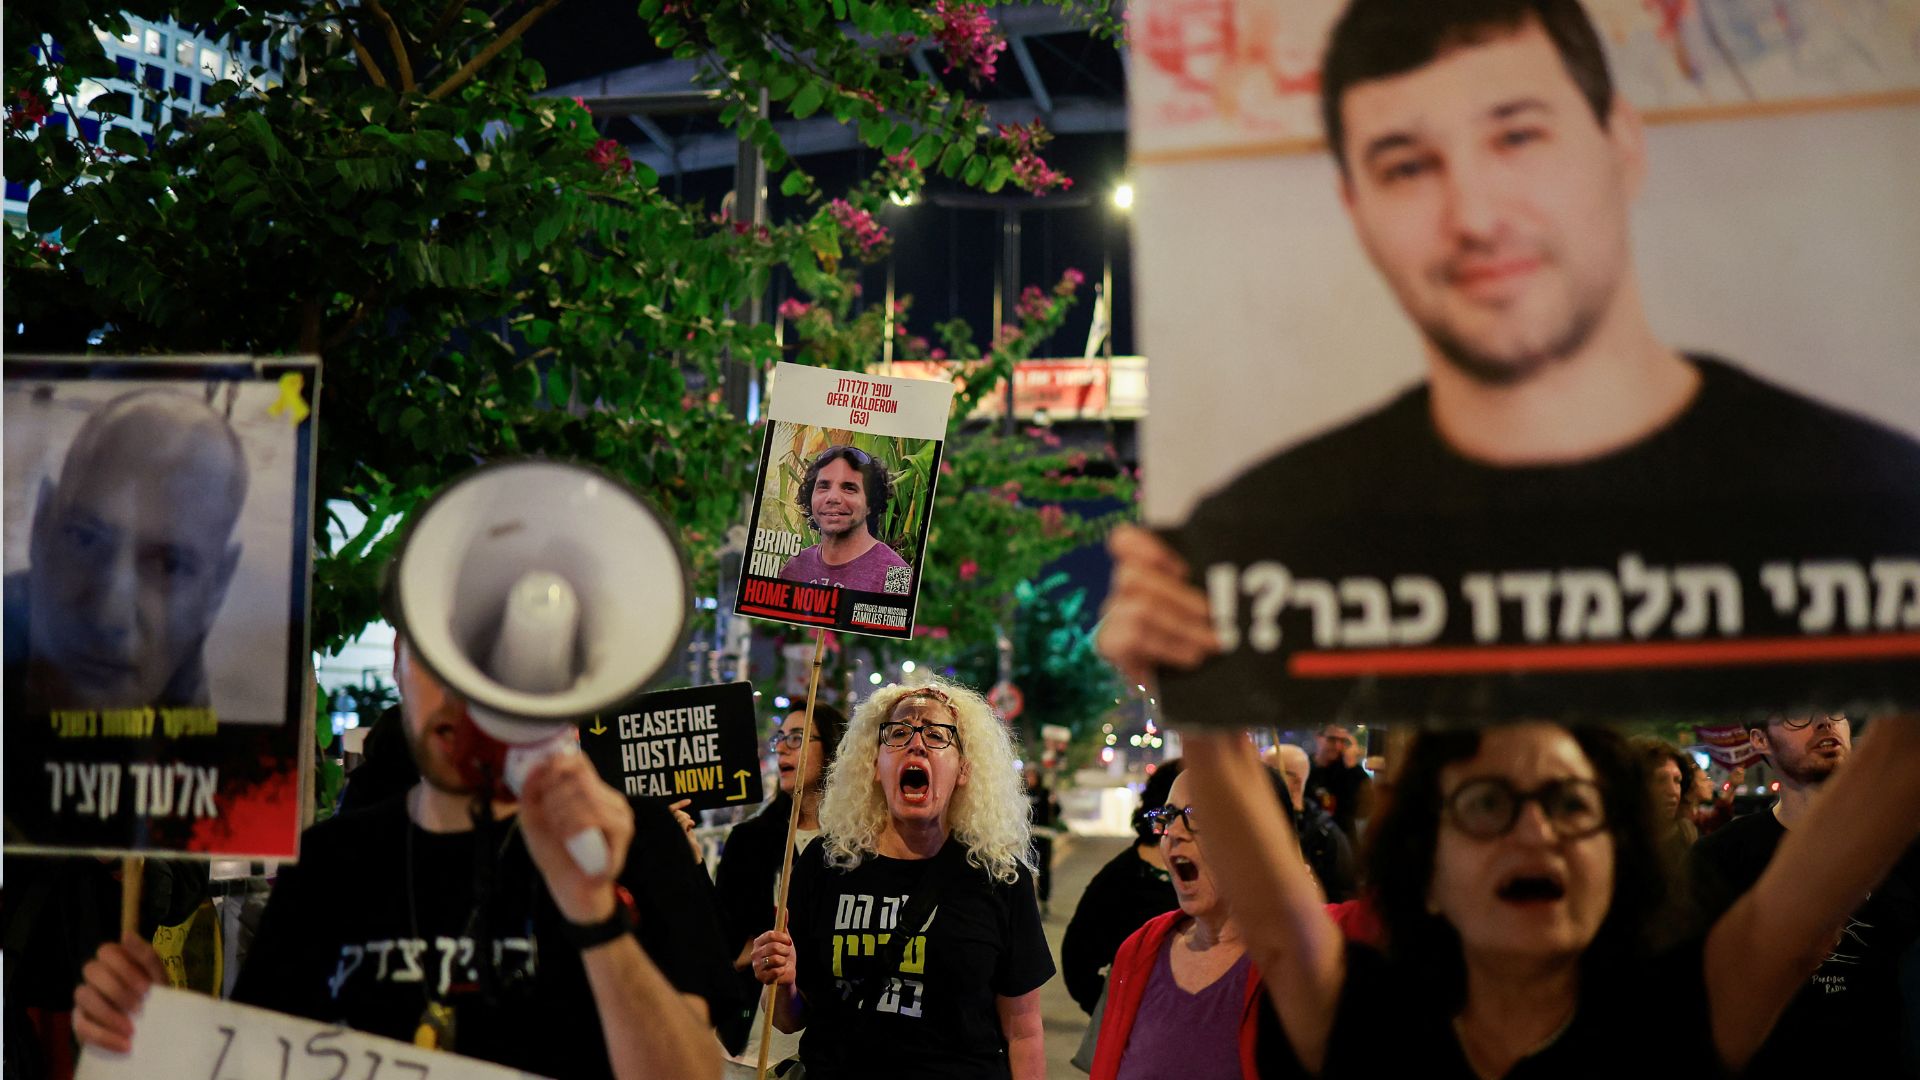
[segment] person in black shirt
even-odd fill
[[[1311,760],[1303,749],[1291,744],[1282,743],[1273,749],[1269,766],[1277,769],[1284,779],[1294,810],[1294,824],[1305,858],[1330,903],[1339,903],[1352,899],[1357,891],[1354,845],[1318,801],[1305,798],[1311,771]]]
[[[1067,990],[1082,1010],[1092,1015],[1105,984],[1105,974],[1122,942],[1154,917],[1178,907],[1178,898],[1150,816],[1165,804],[1168,793],[1183,767],[1180,758],[1160,762],[1142,791],[1140,804],[1132,817],[1137,841],[1102,867],[1088,883],[1066,929],[1061,945],[1060,968]]]
[[[1371,777],[1357,762],[1358,747],[1353,731],[1344,724],[1330,723],[1324,726],[1317,737],[1316,753],[1306,783],[1306,795],[1331,817],[1353,846],[1359,844],[1357,819],[1370,815]]]
[[[1920,1017],[1903,1014],[1899,976],[1902,954],[1920,938],[1920,848],[1913,848],[1850,917],[1842,937],[1803,984],[1746,1075],[1757,1078],[1803,1078],[1811,1075],[1900,1076],[1903,1032],[1920,1026]],[[1736,818],[1693,848],[1691,880],[1694,900],[1708,921],[1720,915],[1759,881],[1789,832],[1799,828],[1852,753],[1851,724],[1845,715],[1801,714],[1775,717],[1749,725],[1752,747],[1766,755],[1779,776],[1779,799],[1770,809]]]
[[[1028,812],[1010,735],[980,694],[936,679],[926,686],[884,686],[860,705],[842,742],[821,806],[823,832],[796,863],[790,897],[790,933],[767,932],[755,943],[754,970],[763,982],[775,986],[775,1023],[783,1030],[805,1030],[799,1053],[809,1080],[877,1080],[901,1075],[958,1080],[1038,1080],[1046,1071],[1038,989],[1055,973],[1038,912],[1029,858]]]
[[[428,1031],[441,1047],[547,1076],[679,1079],[719,1075],[707,1017],[731,1009],[732,989],[704,874],[687,858],[684,835],[662,803],[627,798],[606,785],[581,753],[552,757],[531,770],[516,804],[495,802],[490,827],[475,827],[472,789],[455,756],[469,719],[466,704],[417,661],[403,637],[394,667],[410,744],[423,779],[404,795],[318,825],[303,834],[300,863],[282,869],[233,995],[237,1001],[410,1042]],[[109,1051],[127,1050],[139,1001],[159,971],[152,947],[130,935],[96,953],[75,996],[76,1035]],[[578,868],[563,842],[586,827],[606,837],[615,876],[590,877]],[[490,867],[483,889],[475,870]]]
[[[825,778],[847,724],[839,710],[823,702],[815,705],[812,729],[806,727],[806,704],[803,700],[788,714],[769,742],[776,755],[779,775],[778,793],[757,815],[735,826],[728,834],[718,864],[715,883],[726,941],[739,947],[733,962],[745,1007],[737,1021],[717,1024],[723,1044],[733,1053],[757,1061],[757,1038],[762,1026],[757,1010],[762,986],[749,969],[754,939],[774,926],[780,874],[786,855],[787,831],[796,791],[801,800],[794,841],[796,857],[820,830],[818,808]],[[791,1057],[797,1046],[778,1044],[770,1060],[776,1064]],[[802,739],[810,739],[804,776],[799,772]]]

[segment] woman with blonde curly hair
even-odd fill
[[[756,939],[752,968],[761,982],[776,986],[774,1023],[783,1031],[805,1030],[799,1054],[809,1080],[899,1076],[908,1060],[916,1076],[973,1080],[1025,1080],[1045,1074],[1038,988],[1054,975],[1027,855],[1029,848],[1028,806],[1016,768],[1013,739],[978,693],[959,685],[936,679],[927,686],[885,686],[859,707],[841,740],[820,809],[822,833],[796,862],[789,899],[789,933],[770,931]],[[896,932],[904,923],[912,933],[903,943]]]

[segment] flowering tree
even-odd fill
[[[770,328],[730,317],[785,268],[838,329],[808,338],[806,313],[797,313],[803,361],[846,367],[872,361],[888,320],[851,311],[843,260],[878,257],[887,241],[873,215],[883,191],[925,168],[990,191],[1010,182],[1040,192],[1067,184],[1040,159],[1038,130],[989,129],[982,105],[912,72],[905,48],[920,38],[938,42],[950,69],[986,83],[1004,46],[980,4],[899,0],[772,0],[718,4],[642,0],[638,6],[656,42],[680,57],[704,59],[701,78],[728,99],[722,120],[760,148],[783,193],[810,198],[806,214],[754,229],[670,199],[577,102],[542,96],[544,73],[520,53],[519,38],[559,0],[509,0],[502,8],[272,0],[239,8],[223,0],[22,1],[5,5],[6,178],[35,186],[27,231],[6,236],[5,304],[32,317],[41,347],[146,352],[320,353],[324,359],[317,493],[365,511],[368,525],[335,549],[322,537],[312,627],[317,646],[338,646],[376,615],[376,571],[395,539],[383,532],[450,476],[496,454],[544,453],[593,461],[633,480],[681,527],[704,587],[712,588],[717,544],[751,481],[754,435],[716,393],[723,357],[763,366],[782,354]],[[221,111],[162,122],[151,141],[111,122],[134,111],[129,94],[102,94],[82,109],[72,98],[85,81],[116,74],[93,30],[124,34],[124,13],[210,27],[234,41],[261,42],[296,57],[286,86],[221,81],[203,99]],[[790,161],[759,101],[762,92],[793,118],[828,112],[892,158],[873,183],[832,199]],[[108,124],[98,145],[48,121],[48,93]],[[991,505],[1000,526],[1042,530],[1037,510],[1017,520]],[[997,339],[988,359],[1003,368],[1020,341]],[[180,103],[146,90],[148,110]]]

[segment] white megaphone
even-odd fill
[[[672,532],[655,510],[619,480],[586,466],[528,458],[487,465],[451,483],[427,501],[402,539],[389,585],[390,613],[418,661],[467,702],[476,729],[506,747],[498,778],[517,795],[532,765],[552,754],[579,752],[576,724],[633,696],[678,653],[691,599],[685,564]],[[569,838],[566,847],[584,873],[597,877],[609,871],[610,853],[603,835],[589,828]]]

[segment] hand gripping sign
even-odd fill
[[[739,614],[811,627],[898,638],[910,638],[953,387],[950,383],[886,377],[782,363],[776,369],[749,529],[751,541],[734,609]]]

